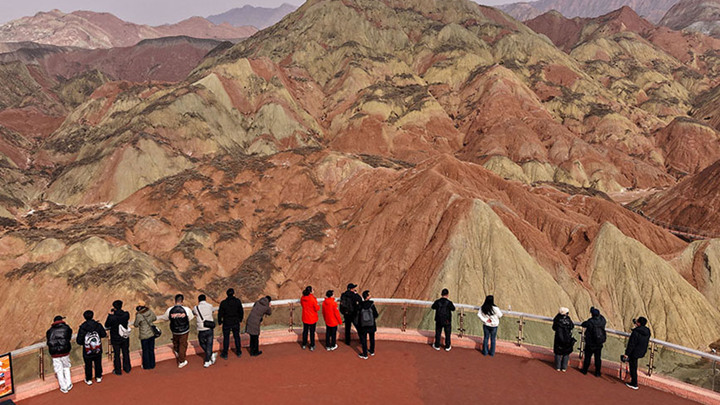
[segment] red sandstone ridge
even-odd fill
[[[558,12],[553,10],[529,20],[525,21],[525,24],[536,32],[544,34],[557,46],[561,49],[567,52],[580,40],[582,31],[586,22],[580,18],[568,19]]]
[[[0,27],[0,42],[20,42],[27,41],[45,44],[86,48],[105,48],[133,46],[144,39],[183,35],[193,37],[224,40],[233,40],[247,37],[258,31],[252,27],[233,27],[227,24],[215,25],[200,17],[194,17],[176,24],[154,27],[126,22],[109,13],[97,13],[89,11],[78,11],[68,14],[55,10],[48,12],[42,12],[30,17],[26,17],[6,23]]]

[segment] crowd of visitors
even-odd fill
[[[316,347],[317,322],[321,311],[326,326],[325,349],[330,352],[337,349],[337,329],[345,322],[344,342],[350,346],[352,327],[356,330],[360,343],[359,358],[366,360],[375,354],[375,336],[379,314],[369,290],[357,294],[357,284],[350,283],[341,295],[339,305],[335,300],[333,290],[327,290],[321,307],[310,285],[302,291],[301,299],[303,331],[301,347],[312,352]],[[191,320],[196,320],[198,342],[204,353],[203,367],[215,365],[217,354],[213,351],[215,322],[213,308],[203,293],[198,296],[196,305],[192,308],[185,305],[185,296],[177,294],[172,305],[159,317],[142,300],[137,303],[134,325],[141,343],[142,355],[142,368],[147,370],[155,368],[155,340],[163,332],[154,324],[156,320],[168,321],[172,336],[173,350],[179,369],[189,364],[186,356]],[[76,343],[81,346],[85,369],[85,384],[93,385],[93,370],[96,384],[102,381],[102,340],[109,335],[113,353],[113,374],[131,373],[132,367],[129,354],[130,314],[123,310],[123,301],[115,300],[108,314],[104,326],[95,320],[93,311],[88,310],[83,313],[84,322],[79,327]],[[61,392],[66,393],[72,389],[70,356],[72,333],[63,316],[57,315],[46,334],[47,344]],[[241,301],[231,287],[226,292],[227,298],[220,303],[216,324],[222,327],[223,342],[219,357],[227,360],[230,347],[230,334],[233,334],[236,356],[242,357],[240,327],[244,319],[244,309]],[[606,321],[597,308],[590,307],[591,317],[580,325],[584,330],[583,362],[580,371],[586,375],[595,357],[595,376],[600,376],[602,363],[601,356],[606,337]],[[560,372],[567,371],[570,356],[577,341],[573,336],[574,323],[570,317],[568,308],[561,307],[553,320],[555,367]],[[634,327],[621,362],[627,362],[631,379],[626,385],[638,390],[637,361],[646,355],[651,334],[644,316],[633,320]],[[442,289],[440,298],[433,302],[431,309],[435,311],[435,337],[432,346],[435,350],[451,351],[452,314],[457,309],[449,297],[449,289]],[[496,303],[493,295],[487,295],[477,314],[483,325],[482,355],[495,356],[497,332],[503,313]],[[272,314],[271,296],[264,296],[255,302],[247,318],[245,332],[250,336],[249,349],[250,356],[260,356],[259,337],[263,318]]]

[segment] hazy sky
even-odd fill
[[[248,4],[266,7],[276,7],[284,3],[298,5],[302,4],[304,0],[160,0],[0,0],[0,24],[25,16],[30,16],[40,11],[48,11],[54,9],[59,9],[64,12],[69,12],[77,10],[87,10],[112,13],[125,20],[136,23],[155,25],[166,23],[173,23],[195,15],[204,16],[221,13],[230,9]],[[511,0],[478,0],[480,4],[494,5],[515,2]]]

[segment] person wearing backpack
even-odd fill
[[[206,297],[203,293],[198,296],[198,305],[192,310],[196,318],[198,334],[198,340],[200,345],[205,353],[204,362],[203,367],[207,368],[214,364],[215,364],[217,354],[213,352],[214,338],[214,331],[215,323],[213,317],[213,306],[206,301]]]
[[[315,338],[316,326],[319,319],[318,314],[320,307],[314,295],[312,294],[313,290],[311,286],[308,286],[303,290],[300,302],[302,309],[302,320],[303,324],[302,343],[302,349],[304,350],[308,345],[308,336],[309,334],[309,350],[312,352],[315,348]]]
[[[333,296],[335,291],[329,289],[326,293],[326,297],[322,305],[322,310],[323,316],[326,326],[326,351],[332,351],[338,348],[336,341],[337,330],[342,321],[341,315],[339,311],[338,306]]]
[[[375,354],[375,334],[377,330],[376,319],[379,315],[374,303],[370,298],[370,290],[365,290],[362,294],[363,301],[360,303],[356,323],[363,352],[358,355],[362,359],[368,359],[368,354],[373,357]],[[368,351],[368,338],[369,336],[370,346]]]
[[[142,368],[146,370],[154,369],[156,364],[155,359],[155,344],[157,327],[154,326],[154,322],[158,319],[156,315],[146,304],[143,300],[140,300],[136,308],[136,317],[134,323],[135,328],[139,331],[138,335],[141,343],[142,359]]]
[[[128,323],[131,315],[126,311],[122,310],[123,303],[120,299],[113,302],[112,307],[106,319],[104,326],[110,330],[110,341],[112,345],[114,353],[114,374],[118,375],[122,375],[122,371],[130,373],[132,366],[131,366],[129,350],[129,341],[130,331]]]
[[[183,306],[184,298],[183,294],[177,294],[174,299],[175,305],[169,307],[163,315],[157,318],[164,320],[169,320],[172,334],[173,351],[177,357],[178,364],[178,368],[184,368],[188,363],[186,356],[190,326],[190,321],[195,318],[190,308]]]
[[[347,290],[341,294],[339,310],[344,317],[345,331],[345,336],[344,340],[346,345],[350,345],[351,341],[351,325],[355,325],[356,330],[359,334],[359,329],[355,321],[357,317],[357,312],[362,299],[357,292],[357,285],[350,282],[347,286]]]
[[[603,346],[606,340],[606,334],[605,329],[606,325],[606,321],[597,308],[591,307],[590,312],[592,317],[585,321],[580,325],[585,329],[584,338],[585,336],[584,359],[583,366],[581,370],[582,374],[587,374],[589,368],[591,363],[591,356],[595,356],[595,377],[601,377],[601,367],[602,363],[601,354]]]
[[[433,347],[436,350],[440,351],[440,343],[441,335],[444,329],[445,335],[445,350],[450,352],[451,348],[452,311],[455,311],[455,306],[448,298],[449,294],[449,290],[445,288],[441,292],[441,298],[435,301],[432,305],[431,309],[435,310],[435,339]]]
[[[107,333],[103,326],[98,322],[94,320],[94,311],[88,310],[83,313],[85,322],[80,325],[75,343],[83,347],[83,358],[85,366],[85,383],[92,386],[93,368],[95,372],[96,383],[101,383],[103,374],[102,361],[102,356],[103,352],[102,339],[107,337]]]
[[[52,358],[53,368],[56,374],[58,380],[60,391],[67,394],[73,387],[71,376],[71,369],[70,357],[72,333],[72,329],[64,322],[65,317],[59,315],[54,317],[53,322],[46,334],[47,345],[49,353]]]
[[[227,298],[220,303],[218,314],[218,325],[222,325],[223,341],[223,347],[220,356],[224,359],[228,359],[228,354],[230,342],[230,333],[232,332],[235,344],[236,354],[239,358],[242,354],[241,348],[240,325],[244,317],[244,310],[241,300],[235,297],[235,292],[233,288],[229,288],[226,292]]]
[[[495,353],[497,330],[499,326],[499,321],[503,314],[499,308],[494,304],[494,295],[488,295],[478,312],[478,316],[483,323],[483,337],[482,354],[493,357]],[[488,347],[488,343],[490,340],[490,347]]]
[[[574,324],[569,316],[569,308],[561,307],[558,313],[553,320],[552,328],[555,332],[553,349],[555,358],[555,366],[557,371],[566,372],[568,365],[570,355],[573,351],[576,340],[572,335]]]
[[[628,361],[631,380],[626,386],[637,391],[638,387],[638,376],[637,372],[638,364],[638,360],[646,355],[651,335],[650,329],[646,327],[647,323],[647,319],[644,317],[640,317],[632,320],[635,325],[628,341],[625,353],[621,358],[622,362]]]

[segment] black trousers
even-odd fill
[[[353,323],[354,319],[354,315],[344,315],[345,333],[345,342],[348,346],[349,345],[351,341],[351,330]],[[356,330],[358,329],[356,326]]]
[[[363,328],[361,327],[359,331],[359,335],[362,348],[362,352],[363,356],[367,356],[368,352],[371,353],[375,353],[375,332],[374,328]],[[370,343],[369,347],[369,351],[368,350],[368,335]]]
[[[143,369],[154,369],[156,364],[155,357],[155,336],[150,338],[141,340],[142,358],[142,365]]]
[[[241,345],[240,328],[239,324],[235,325],[223,325],[223,343],[222,356],[227,356],[229,350],[230,340],[229,338],[232,331],[237,355],[240,356],[241,354]]]
[[[101,378],[103,374],[102,361],[102,354],[91,357],[84,357],[85,371],[85,381],[91,381],[93,377],[93,367],[94,369],[96,378]]]
[[[131,372],[131,367],[129,349],[129,339],[124,339],[119,342],[112,342],[113,349],[114,353],[114,370],[115,374],[120,374],[123,370],[127,373]],[[120,359],[122,354],[122,360]]]
[[[628,357],[629,369],[631,380],[630,385],[634,386],[638,386],[638,371],[637,373],[638,365],[638,358],[630,357]]]
[[[326,335],[325,340],[326,346],[327,348],[334,347],[336,344],[336,339],[338,327],[334,326],[335,327],[326,327]]]
[[[303,323],[302,343],[303,347],[308,345],[308,335],[309,333],[310,346],[313,347],[315,346],[315,341],[316,323],[312,324]]]
[[[595,375],[600,377],[601,373],[601,368],[602,362],[601,355],[602,347],[598,348],[591,349],[585,348],[584,353],[584,358],[582,371],[587,372],[590,366],[591,362],[591,356],[595,356]]]
[[[435,340],[434,347],[440,347],[440,343],[441,335],[444,329],[445,335],[445,347],[447,348],[451,347],[451,324],[444,325],[436,321],[435,330]]]
[[[210,362],[212,357],[213,349],[214,339],[213,329],[198,332],[198,340],[200,345],[205,353],[204,360],[206,362]]]
[[[259,353],[259,335],[250,335],[250,343],[249,347],[250,355],[255,355]]]

